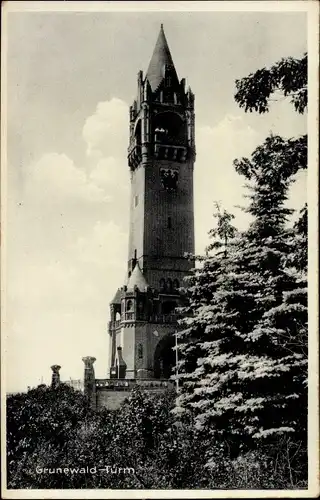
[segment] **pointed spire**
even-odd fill
[[[128,282],[127,286],[128,290],[133,290],[136,285],[140,291],[145,291],[145,290],[148,286],[148,284],[141,270],[138,262],[137,262],[128,281]]]
[[[151,88],[153,92],[158,88],[163,79],[165,75],[165,68],[170,67],[177,79],[178,79],[168,44],[164,33],[163,24],[161,24],[160,31],[158,37],[151,60],[150,61],[146,76],[150,84]]]
[[[122,290],[118,289],[113,299],[110,303],[113,304],[121,304],[121,291]]]

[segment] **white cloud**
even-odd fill
[[[214,201],[221,202],[222,206],[236,215],[236,226],[243,227],[248,223],[248,216],[238,209],[234,209],[236,204],[244,205],[242,181],[233,166],[233,160],[242,156],[250,155],[260,138],[259,134],[245,123],[243,117],[228,115],[214,127],[204,126],[198,126],[196,137],[197,152],[197,159],[195,167],[195,219],[196,241],[196,251],[202,253],[209,240],[206,234],[213,225],[213,219],[211,215],[214,210]]]
[[[110,99],[112,100],[98,103],[95,113],[87,118],[83,130],[83,136],[87,145],[87,156],[97,158],[103,156],[108,157],[120,154],[123,155],[127,148],[128,144],[128,105],[123,101],[117,98]]]
[[[75,200],[86,202],[97,202],[106,201],[107,198],[104,190],[99,187],[88,179],[84,171],[75,166],[74,162],[64,154],[51,153],[42,156],[38,161],[27,167],[25,174],[26,178],[25,187],[25,196],[42,204],[54,204],[62,202],[69,203]]]
[[[117,288],[124,284],[126,266],[127,236],[113,221],[104,223],[96,222],[90,230],[86,232],[80,229],[74,242],[64,247],[64,252],[57,255],[50,249],[50,245],[46,245],[47,257],[38,260],[36,251],[25,254],[22,247],[19,254],[20,259],[14,258],[15,268],[10,270],[10,281],[7,288],[7,338],[6,347],[8,354],[8,390],[25,389],[26,385],[36,384],[41,373],[50,378],[50,364],[57,363],[63,365],[63,379],[71,377],[76,378],[83,376],[82,355],[93,355],[97,357],[97,376],[105,377],[108,355],[108,340],[107,325],[109,314],[109,304]],[[17,369],[20,365],[27,367],[25,372]],[[39,352],[38,363],[33,362]]]
[[[197,157],[194,174],[195,184],[195,215],[196,251],[202,253],[209,241],[207,233],[213,225],[213,220],[210,216],[213,212],[213,205],[215,201],[221,202],[222,207],[233,213],[236,217],[234,223],[239,229],[246,229],[251,217],[236,206],[247,206],[248,202],[243,196],[248,193],[244,186],[246,182],[245,178],[236,173],[233,162],[236,158],[249,157],[257,146],[262,143],[270,132],[281,134],[287,129],[287,137],[294,135],[295,130],[299,133],[304,133],[304,124],[298,120],[289,103],[280,102],[276,107],[281,107],[278,111],[283,113],[282,119],[277,119],[277,114],[273,107],[267,120],[265,116],[250,115],[250,119],[244,114],[238,116],[226,115],[215,127],[199,126],[196,133]],[[306,172],[300,172],[290,189],[288,205],[296,209],[300,208],[306,199]],[[284,127],[293,115],[295,126]],[[253,128],[258,119],[260,126]],[[261,120],[265,122],[261,128]]]
[[[107,274],[108,273],[120,269],[125,269],[125,263],[127,256],[128,235],[123,231],[112,221],[105,223],[98,221],[93,228],[89,238],[82,235],[79,237],[74,246],[75,255],[80,262],[96,266],[103,267]]]
[[[120,100],[114,99],[107,103],[100,103],[95,114],[86,121],[83,134],[88,141],[91,164],[87,169],[80,168],[65,154],[51,153],[45,154],[37,161],[23,169],[23,177],[13,176],[10,182],[10,235],[8,241],[11,256],[8,261],[7,292],[8,339],[6,347],[8,352],[8,390],[22,389],[37,382],[41,373],[50,378],[50,364],[57,363],[64,365],[64,378],[83,376],[82,356],[92,354],[97,356],[97,376],[106,376],[108,345],[107,327],[109,303],[118,287],[124,284],[128,246],[126,230],[127,214],[121,223],[123,208],[127,206],[129,174],[125,159],[126,148],[119,141],[116,145],[116,131],[124,130],[124,110],[127,119],[127,106]],[[21,373],[16,366],[28,366],[27,373]],[[22,341],[28,339],[28,347],[21,349]],[[37,351],[42,354],[38,362],[34,362]]]
[[[126,190],[128,193],[129,189],[130,180],[129,173],[125,160],[122,163],[120,160],[110,156],[99,159],[97,163],[92,170],[90,174],[90,179],[98,186],[108,190],[112,189],[113,194],[114,192],[114,188]]]
[[[130,178],[127,163],[127,159],[126,155],[128,144],[128,105],[123,101],[117,98],[112,98],[111,100],[98,103],[95,113],[86,119],[83,129],[83,136],[87,145],[87,155],[90,161],[87,167],[89,178],[96,186],[105,190],[113,197],[119,196],[119,190],[127,192],[122,196],[128,196]]]

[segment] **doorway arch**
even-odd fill
[[[175,340],[174,334],[173,332],[164,336],[159,342],[155,350],[154,357],[154,378],[159,379],[163,378],[168,380],[172,374],[173,376],[176,363],[176,354],[174,350]]]

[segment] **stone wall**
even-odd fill
[[[105,407],[111,410],[118,409],[123,401],[128,398],[132,389],[138,385],[142,390],[146,390],[151,393],[156,394],[162,393],[173,388],[174,386],[171,382],[167,381],[153,380],[128,380],[106,379],[96,379],[96,407],[97,409]]]

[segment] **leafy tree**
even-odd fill
[[[169,392],[163,394],[153,395],[138,389],[133,390],[127,402],[122,405],[117,418],[116,434],[114,438],[115,448],[119,456],[118,460],[128,464],[135,469],[135,475],[141,483],[138,487],[147,489],[156,488],[181,488],[200,487],[208,484],[208,476],[204,468],[204,456],[201,452],[202,447],[197,435],[191,427],[178,427],[174,425],[174,419],[171,412],[174,402],[174,393]]]
[[[182,391],[177,399],[175,412],[184,419],[184,409],[188,408],[191,412],[189,419],[195,417],[195,423],[199,430],[204,429],[200,423],[199,416],[205,413],[210,405],[211,401],[219,392],[218,371],[213,372],[211,362],[213,358],[219,359],[219,355],[226,349],[228,351],[228,344],[231,337],[235,319],[233,312],[227,310],[227,301],[236,299],[237,294],[241,300],[241,290],[231,290],[227,283],[228,277],[232,269],[232,260],[231,256],[236,250],[234,239],[237,233],[231,222],[233,215],[224,210],[223,212],[219,209],[213,214],[217,222],[217,227],[208,232],[213,241],[207,249],[212,253],[202,260],[202,266],[195,270],[194,274],[188,278],[186,294],[188,298],[188,305],[181,310],[185,317],[180,321],[184,329],[178,334],[179,340],[179,378],[182,384]],[[233,294],[232,299],[229,292]]]
[[[270,96],[277,91],[282,92],[285,97],[290,96],[295,109],[300,113],[304,112],[307,106],[308,93],[307,90],[307,82],[308,78],[307,74],[308,60],[306,53],[301,59],[297,59],[290,57],[282,59],[270,68],[263,68],[248,76],[236,81],[236,90],[235,99],[239,106],[250,112],[255,111],[261,113],[268,112],[269,108]]]
[[[171,412],[174,400],[173,394],[166,393],[155,396],[137,389],[133,391],[119,409],[115,411],[101,410],[95,413],[87,413],[86,402],[81,393],[65,392],[65,388],[58,391],[64,399],[70,398],[70,406],[77,397],[78,409],[84,418],[80,418],[69,432],[55,441],[49,433],[45,435],[30,433],[31,445],[26,453],[22,455],[16,447],[11,454],[12,460],[8,463],[9,475],[9,487],[14,488],[115,488],[133,488],[138,489],[191,487],[208,485],[209,475],[204,468],[204,462],[201,444],[191,427],[183,428],[175,426]],[[57,424],[70,428],[70,413],[66,413],[62,423],[59,413],[51,408],[53,400],[48,396],[41,403],[41,409],[47,413],[51,411],[50,424],[52,428],[57,428]],[[36,404],[29,405],[30,392],[24,396],[22,401],[20,396],[12,396],[11,402],[20,403],[22,409],[29,408],[29,419],[33,420],[39,408]],[[51,472],[60,468],[67,468],[75,473]],[[30,398],[34,401],[36,394],[40,400],[43,394],[36,390]],[[13,418],[12,409],[15,405],[8,406],[8,420]],[[106,466],[111,467],[114,473],[105,471]],[[40,473],[44,468],[49,468],[49,473]],[[44,388],[45,392],[52,393],[52,388]],[[88,467],[96,471],[84,471]],[[19,435],[19,442],[23,438]]]
[[[216,249],[220,252],[218,254],[219,256],[222,249],[224,253],[224,257],[227,257],[227,250],[229,241],[237,235],[237,229],[233,226],[231,222],[234,218],[234,215],[229,212],[225,210],[222,211],[219,203],[215,203],[216,210],[213,214],[217,221],[217,227],[210,230],[208,234],[210,238],[218,238],[208,246],[206,250],[208,255],[208,252]]]
[[[56,453],[65,453],[69,442],[78,426],[93,414],[87,400],[83,395],[67,385],[62,384],[56,388],[48,387],[43,385],[24,393],[7,396],[7,459],[8,481],[12,488],[18,484],[22,488],[25,480],[28,485],[28,477],[36,474],[35,467],[27,467],[31,457],[38,454],[40,450],[54,449]]]
[[[69,395],[71,404],[76,398],[81,412],[81,404],[85,411],[85,418],[79,420],[61,442],[54,442],[49,435],[32,434],[32,446],[27,454],[21,454],[16,446],[11,455],[12,459],[8,465],[9,473],[9,488],[74,489],[110,488],[114,489],[207,488],[248,488],[286,487],[289,483],[282,464],[277,456],[276,467],[266,453],[248,454],[234,460],[224,452],[219,443],[209,441],[208,437],[195,429],[192,420],[184,419],[183,425],[176,425],[172,411],[174,396],[169,393],[154,395],[136,390],[132,391],[128,398],[117,411],[102,409],[94,413],[87,413],[86,402],[81,393],[62,392],[61,396],[65,399]],[[11,402],[21,403],[22,408],[28,406],[31,420],[37,415],[38,405],[27,405],[28,394],[21,400],[21,395],[13,396]],[[58,423],[65,427],[69,424],[70,414],[65,414],[65,423],[53,409],[51,424]],[[205,449],[211,447],[211,467],[206,467]],[[52,405],[50,398],[46,398],[46,402],[42,404],[42,410],[48,411]],[[12,409],[17,405],[11,404],[8,408],[10,420]],[[41,473],[45,467],[49,470],[45,473]],[[42,395],[38,392],[39,400]],[[64,473],[66,467],[68,472]]]
[[[301,349],[301,339],[306,333],[307,309],[305,292],[302,277],[290,263],[290,258],[298,231],[306,225],[301,220],[292,232],[287,226],[292,211],[285,207],[289,187],[296,173],[307,166],[307,136],[287,140],[271,135],[252,154],[249,158],[234,161],[236,171],[247,179],[250,203],[246,211],[252,215],[253,220],[248,229],[236,237],[223,259],[216,254],[213,258],[207,257],[202,268],[193,274],[187,292],[190,300],[188,313],[192,316],[183,320],[184,330],[180,335],[182,360],[179,368],[182,388],[176,404],[176,414],[191,413],[197,427],[237,453],[242,449],[278,442],[284,436],[305,443],[307,398],[306,387],[307,356],[305,350]],[[271,93],[278,87],[293,98],[297,111],[304,112],[306,104],[306,61],[305,57],[300,63],[291,59],[281,61],[269,70],[263,69],[237,83],[236,100],[245,110],[267,112]],[[300,233],[301,249],[299,256],[295,251],[295,259],[303,262],[303,237]],[[294,80],[289,80],[294,68],[298,71]],[[220,246],[218,241],[213,243],[212,249]],[[217,229],[212,232],[213,236],[220,236]],[[210,447],[206,455],[211,463]]]

